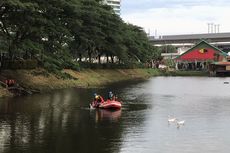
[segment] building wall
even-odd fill
[[[225,60],[226,55],[224,54],[227,54],[223,52],[217,48],[211,45],[205,41],[202,41],[196,45],[178,57],[177,56],[176,60],[183,61],[193,62],[194,61],[221,61]]]
[[[195,70],[208,71],[210,66],[210,61],[211,63],[216,62],[224,62],[227,60],[226,55],[227,57],[226,53],[223,52],[217,48],[211,45],[205,41],[202,41],[184,53],[176,58],[176,69],[183,70]]]
[[[104,0],[105,3],[113,8],[116,14],[120,15],[121,7],[121,0]]]
[[[201,49],[196,49],[180,57],[180,60],[189,61],[195,61],[195,60],[199,61],[214,60],[222,60],[223,58],[222,56],[218,57],[221,59],[215,59],[215,57],[216,51],[214,49],[210,48],[205,48],[206,50],[206,52],[201,52]]]

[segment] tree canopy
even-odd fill
[[[49,61],[51,61],[60,67],[65,67],[67,62],[78,61],[78,62],[85,61],[92,63],[96,60],[100,63],[101,61],[101,57],[106,57],[108,62],[114,63],[115,59],[121,63],[133,63],[137,62],[144,63],[148,61],[159,57],[159,50],[155,49],[149,42],[146,34],[142,28],[134,25],[125,23],[113,10],[110,6],[104,4],[99,0],[6,0],[0,2],[0,52],[8,52],[8,58],[13,61],[15,58],[27,55],[38,58],[44,65]]]

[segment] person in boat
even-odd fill
[[[117,95],[113,94],[113,92],[111,90],[108,94],[108,100],[111,101],[117,101]]]
[[[108,100],[112,101],[113,99],[114,101],[114,95],[111,90],[110,92],[109,90],[108,96]]]
[[[94,95],[94,103],[97,108],[102,102],[103,104],[104,100],[102,96],[95,94]]]
[[[97,93],[94,93],[93,95],[94,97],[93,101],[96,101],[97,99]]]

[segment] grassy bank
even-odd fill
[[[23,87],[27,89],[34,90],[41,92],[43,92],[54,89],[58,89],[74,87],[81,87],[85,88],[90,87],[100,87],[107,84],[121,81],[137,79],[145,79],[154,76],[207,76],[207,73],[201,72],[176,71],[162,71],[154,69],[111,69],[113,70],[105,69],[101,69],[97,70],[87,69],[80,72],[75,71],[67,69],[63,71],[69,75],[71,79],[63,79],[53,74],[49,73],[43,69],[36,69],[34,70],[15,70],[17,71],[9,70],[5,70],[1,72],[0,79],[2,80],[9,79],[13,79]],[[5,89],[0,87],[0,97],[9,96],[13,95]]]
[[[11,93],[6,89],[0,87],[0,97],[12,97],[14,95]]]
[[[53,74],[49,73],[43,69],[36,69],[34,70],[15,70],[17,71],[9,70],[5,70],[1,72],[0,79],[2,80],[9,79],[13,79],[23,87],[32,90],[43,92],[54,89],[57,89],[73,87],[97,87],[105,85],[110,83],[127,80],[136,79],[144,79],[153,76],[160,75],[160,71],[152,69],[124,69],[102,70],[97,70],[87,69],[80,72],[75,71],[71,70],[64,70],[64,72],[71,76],[71,79],[63,79]],[[12,96],[5,88],[0,88],[0,97],[7,96]]]

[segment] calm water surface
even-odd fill
[[[230,78],[181,77],[156,77],[144,82],[124,83],[109,86],[104,89],[72,89],[60,90],[45,94],[5,99],[0,99],[0,152],[3,153],[106,153],[206,153],[228,153],[230,149],[230,84],[223,83],[230,81]],[[123,102],[123,109],[118,111],[94,110],[88,109],[88,105],[92,98],[93,93],[96,92],[105,95],[110,90],[114,91]],[[179,128],[174,124],[168,124],[168,115],[172,115],[176,117],[180,120],[185,120],[185,125]]]

